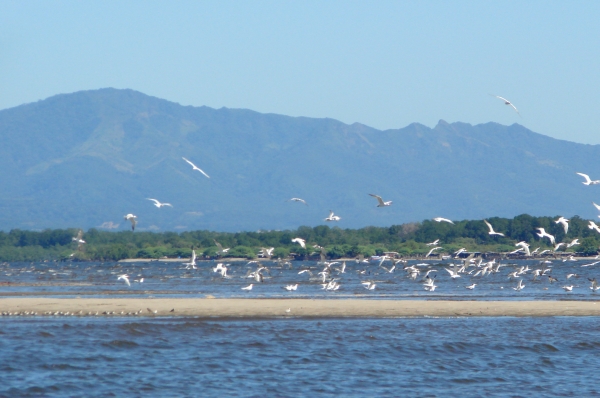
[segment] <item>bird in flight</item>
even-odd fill
[[[593,185],[600,184],[600,180],[591,180],[589,176],[586,174],[577,172],[576,174],[580,175],[580,176],[584,177],[585,181],[581,182],[585,185]]]
[[[330,210],[330,213],[328,217],[324,219],[326,220],[324,221],[338,221],[342,218],[339,216],[334,215],[334,212]]]
[[[491,235],[506,236],[502,233],[495,232],[492,226],[487,220],[483,220],[484,222],[487,226],[489,230],[488,234]]]
[[[539,233],[536,233],[539,237],[543,239],[545,237],[549,238],[553,246],[554,244],[555,246],[555,237],[552,235],[546,232],[545,229],[540,227],[535,229],[539,230]]]
[[[293,242],[297,243],[303,248],[305,248],[306,247],[305,242],[305,240],[301,238],[298,237],[291,240],[291,242]]]
[[[197,170],[202,173],[202,174],[208,178],[210,178],[203,170],[199,168],[193,163],[184,157],[182,157],[184,161],[185,160],[188,163],[193,167],[193,170]]]
[[[154,205],[158,208],[160,208],[164,206],[174,207],[169,203],[162,203],[155,199],[149,198],[146,199],[154,202]]]
[[[558,220],[555,220],[555,223],[558,224],[560,223],[563,227],[566,235],[568,231],[569,223],[568,225],[569,220],[561,216]]]
[[[433,219],[434,221],[439,222],[446,222],[451,224],[455,224],[450,220],[445,218],[439,217],[437,217]]]
[[[378,195],[372,194],[368,194],[371,196],[376,198],[378,202],[377,208],[378,207],[383,207],[390,206],[392,203],[392,201],[386,201],[384,202],[382,198]]]
[[[125,215],[124,218],[125,219],[131,222],[132,226],[132,231],[134,231],[137,223],[136,218],[138,217],[134,215],[130,213],[130,214]]]
[[[117,280],[124,280],[127,285],[130,286],[131,286],[129,279],[129,276],[126,274],[121,274],[123,275],[119,275]]]
[[[510,106],[516,111],[519,116],[521,116],[518,110],[510,101],[505,98],[501,97],[502,96],[492,95],[495,97],[504,101],[505,105],[509,105]]]
[[[300,198],[292,198],[286,201],[300,202],[308,206],[307,202],[304,200]]]

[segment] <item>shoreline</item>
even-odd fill
[[[252,319],[257,318],[383,318],[406,317],[504,317],[600,316],[600,303],[585,301],[484,301],[420,300],[318,299],[295,299],[291,298],[271,299],[156,298],[20,298],[9,297],[0,299],[0,314],[49,316],[55,315],[106,316],[183,317]]]

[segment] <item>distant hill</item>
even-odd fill
[[[600,202],[600,186],[584,186],[575,172],[588,172],[594,178],[600,178],[600,147],[557,140],[533,132],[520,125],[503,126],[495,123],[476,125],[440,122],[432,129],[416,123],[401,129],[381,131],[357,123],[348,125],[335,120],[262,114],[250,110],[183,106],[131,90],[105,89],[53,96],[45,100],[0,111],[0,229],[17,229],[114,227],[118,230],[130,227],[122,216],[131,212],[138,216],[140,230],[184,230],[201,229],[228,231],[293,228],[322,224],[330,209],[343,218],[336,225],[342,228],[355,228],[369,225],[386,226],[441,216],[453,219],[475,219],[494,216],[511,217],[520,214],[596,217],[591,201]],[[375,200],[366,194],[377,193],[394,205],[377,209]],[[187,157],[210,175],[208,180],[181,159]],[[157,209],[146,197],[172,203],[174,207]],[[284,201],[294,197],[304,198],[310,206]]]

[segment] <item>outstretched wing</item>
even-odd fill
[[[382,199],[379,195],[372,194],[368,194],[373,197],[374,197],[378,200],[379,204],[379,205],[383,206],[384,204],[384,203]]]

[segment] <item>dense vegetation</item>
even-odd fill
[[[531,244],[532,250],[536,247],[553,249],[547,239],[540,240],[534,228],[541,227],[556,237],[556,242],[570,242],[577,237],[581,243],[566,250],[589,255],[596,254],[600,243],[600,234],[588,228],[589,222],[576,216],[571,218],[568,235],[564,233],[562,226],[555,223],[556,218],[521,215],[512,219],[500,218],[489,218],[495,230],[504,233],[507,237],[491,236],[482,220],[466,220],[458,222],[454,225],[426,220],[421,223],[413,223],[383,227],[369,227],[358,229],[342,229],[328,226],[300,227],[296,230],[226,233],[203,231],[154,233],[150,232],[108,232],[91,229],[82,236],[86,242],[79,251],[72,238],[78,233],[77,229],[64,229],[46,230],[40,232],[20,230],[0,233],[0,261],[80,260],[109,261],[131,258],[190,257],[192,248],[205,257],[215,257],[217,252],[216,241],[229,250],[224,257],[234,257],[255,258],[262,248],[274,247],[273,257],[284,258],[294,253],[298,259],[316,254],[313,245],[320,245],[329,258],[354,257],[360,254],[369,256],[391,251],[406,255],[426,254],[430,248],[425,244],[440,238],[441,253],[450,253],[464,247],[470,251],[491,252],[508,252],[514,250],[516,242],[525,241]],[[304,249],[290,240],[297,237],[305,239],[308,246]]]

